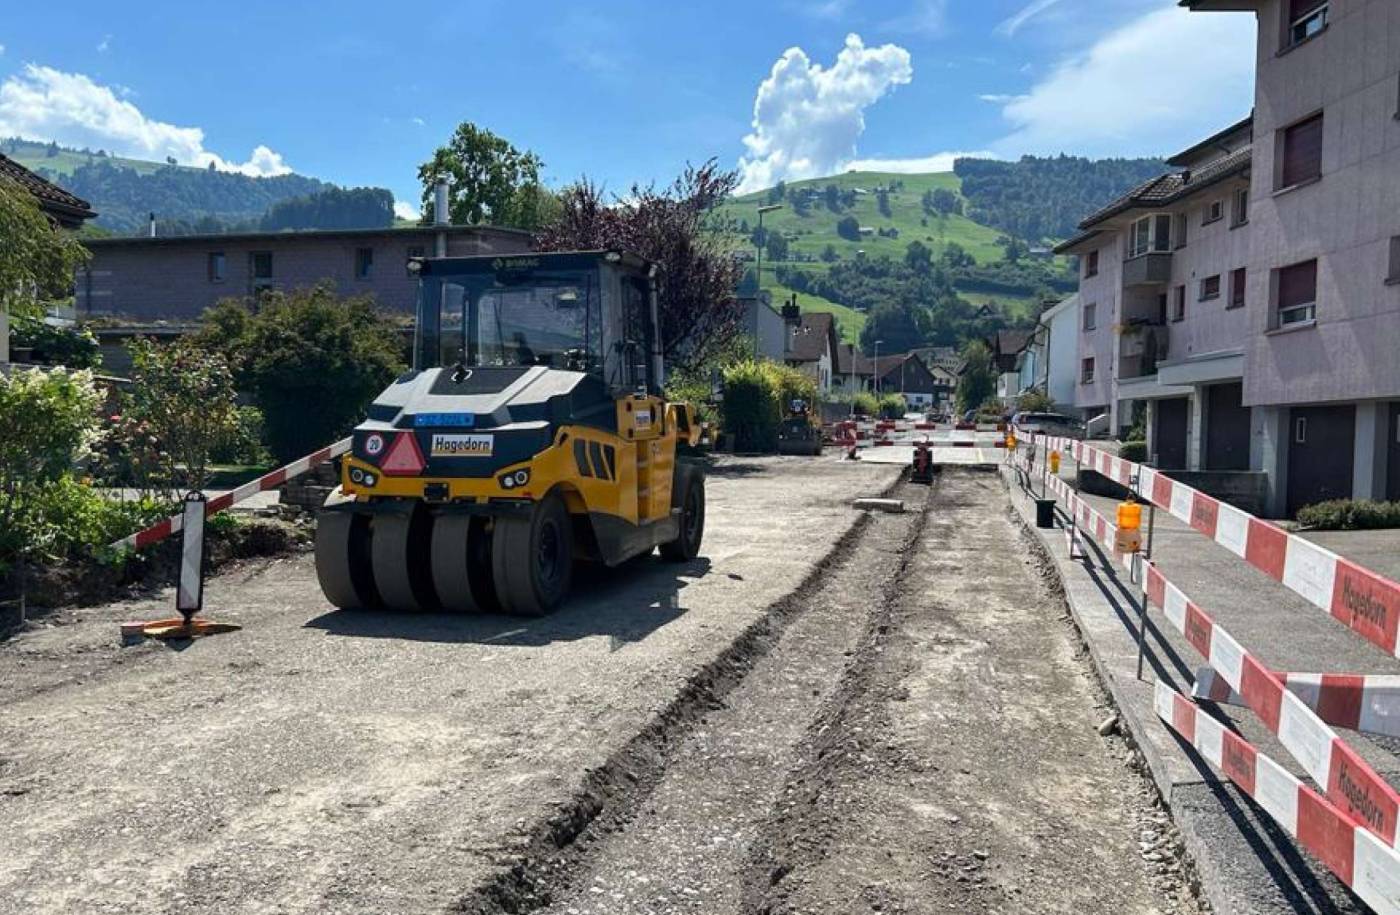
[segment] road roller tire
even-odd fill
[[[530,512],[522,516],[496,517],[492,543],[492,569],[496,592],[504,612],[526,616],[543,616],[553,611],[566,597],[572,579],[574,550],[572,526],[568,512],[561,498],[552,494],[536,504]]]
[[[494,586],[491,565],[490,535],[484,518],[461,514],[442,514],[433,522],[431,554],[432,582],[439,602],[445,610],[467,613],[487,612],[500,609]]]
[[[705,495],[703,474],[699,469],[682,464],[677,466],[676,480],[673,486],[672,506],[680,509],[679,524],[679,533],[676,539],[660,545],[661,558],[670,562],[685,562],[695,559],[699,552],[703,538],[705,517]]]
[[[431,582],[430,547],[432,516],[421,504],[414,504],[410,511],[374,514],[370,527],[370,554],[375,586],[384,606],[397,611],[435,610],[438,604]]]
[[[324,595],[331,604],[342,609],[365,609],[378,607],[380,602],[373,580],[369,555],[370,519],[368,515],[346,511],[325,511],[318,516],[315,543],[315,564],[318,580]]]

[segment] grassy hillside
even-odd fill
[[[932,248],[937,258],[948,242],[957,242],[982,264],[1001,260],[1002,252],[995,239],[1003,233],[956,214],[943,217],[926,215],[921,202],[925,192],[941,188],[960,193],[960,181],[953,172],[912,175],[869,172],[851,172],[841,175],[786,184],[788,195],[810,188],[821,192],[828,185],[856,192],[854,206],[834,213],[819,195],[802,215],[785,199],[783,209],[764,214],[764,227],[781,233],[789,239],[791,253],[810,256],[821,267],[820,254],[831,244],[840,258],[855,258],[860,250],[870,257],[902,258],[909,243],[918,239]],[[768,190],[735,198],[721,210],[723,215],[754,230],[758,223],[758,207],[768,202]],[[897,230],[899,237],[882,237],[876,232],[864,236],[857,242],[843,238],[836,231],[838,221],[848,215],[854,216],[863,228]],[[893,188],[888,193],[890,216],[880,213],[876,188]]]
[[[112,155],[100,156],[94,150],[92,154],[59,146],[55,155],[49,156],[50,144],[19,139],[0,140],[0,152],[32,171],[44,169],[56,176],[71,176],[78,168],[100,162],[107,162],[118,168],[130,169],[142,175],[150,174],[169,166],[165,163],[126,158]],[[198,173],[201,169],[183,166],[176,167]]]
[[[866,314],[847,307],[816,295],[796,292],[799,307],[805,312],[828,312],[836,316],[841,338],[844,342],[858,344],[860,333],[866,322]],[[779,307],[793,295],[794,291],[771,280],[766,280],[763,289],[769,293],[774,306]]]

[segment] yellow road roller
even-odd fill
[[[352,449],[342,460],[340,484],[319,515],[315,549],[316,570],[325,597],[339,608],[548,614],[566,598],[576,561],[594,561],[613,568],[657,548],[664,559],[683,563],[698,556],[706,518],[704,465],[677,455],[684,445],[696,446],[701,430],[689,405],[667,401],[657,317],[659,266],[627,252],[599,251],[411,260],[420,282],[412,368],[379,395],[352,434]]]

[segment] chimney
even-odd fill
[[[154,212],[150,212],[148,218],[148,225],[149,237],[154,238],[157,236],[157,230],[156,215]]]
[[[449,183],[446,176],[439,176],[435,187],[434,200],[434,225],[439,228],[436,237],[436,248],[435,253],[437,257],[447,257],[447,234],[445,228],[450,225]]]

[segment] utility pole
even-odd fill
[[[877,400],[880,395],[880,381],[879,348],[883,340],[876,340],[874,343],[874,365],[873,369],[875,384],[875,393]]]
[[[763,244],[757,244],[755,301],[757,306],[762,304],[762,266]],[[763,216],[767,213],[783,208],[781,204],[762,205],[757,209],[758,217],[758,223],[756,235],[766,243],[766,237],[762,232],[763,224]],[[754,360],[758,360],[759,350],[757,311],[755,311]]]

